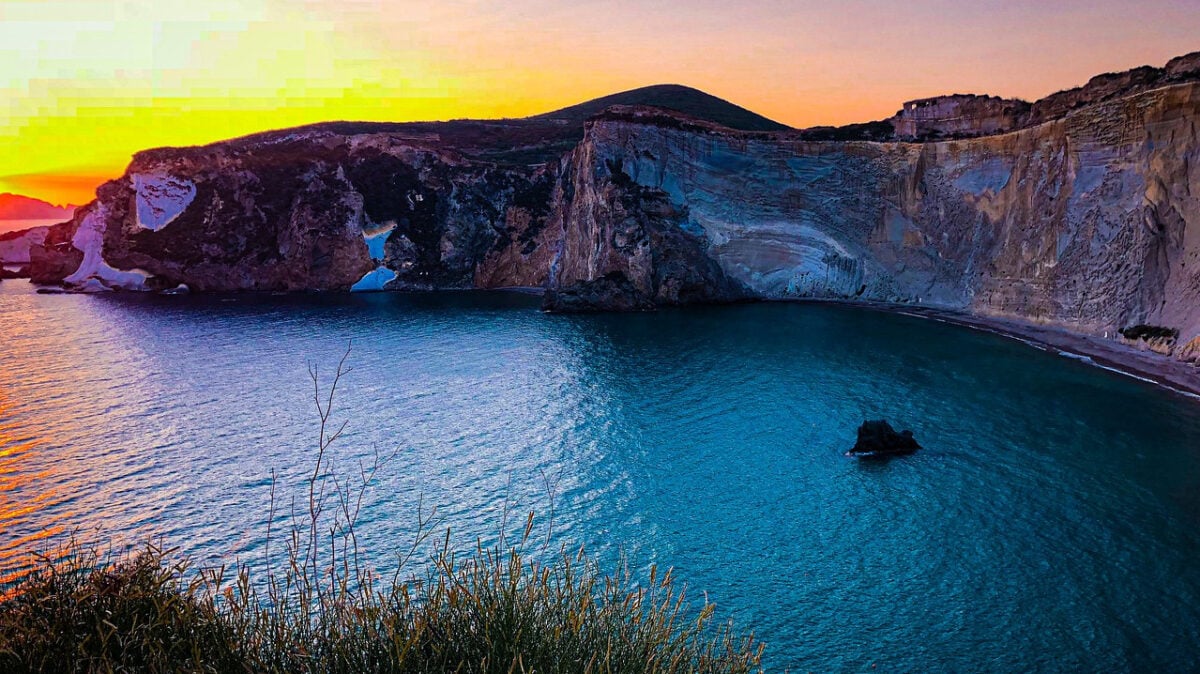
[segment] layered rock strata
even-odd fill
[[[777,299],[811,297],[859,298],[895,303],[914,303],[1057,324],[1079,331],[1116,337],[1118,329],[1143,324],[1178,329],[1181,343],[1190,343],[1200,332],[1200,85],[1183,83],[1081,108],[1058,120],[1004,135],[924,144],[810,142],[709,129],[680,129],[651,115],[615,112],[592,123],[574,161],[585,156],[593,174],[575,171],[572,192],[590,199],[588,189],[605,181],[595,175],[627,175],[637,189],[660,191],[672,212],[683,214],[677,226],[704,241],[705,254],[750,296]],[[587,229],[607,236],[582,237],[566,229],[564,255],[576,261],[590,248],[572,249],[589,240],[612,240],[630,215],[623,212]],[[578,275],[557,281],[588,281]],[[603,266],[589,277],[603,279]]]

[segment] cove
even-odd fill
[[[720,612],[766,641],[769,670],[1014,670],[1189,669],[1200,630],[1200,408],[1194,400],[1005,338],[917,318],[833,305],[765,304],[579,316],[543,315],[535,297],[491,293],[49,297],[8,281],[0,286],[0,316],[9,334],[0,356],[0,554],[11,566],[21,552],[70,535],[134,545],[156,535],[206,564],[261,555],[273,468],[283,491],[309,471],[316,434],[307,365],[329,374],[350,341],[353,346],[336,413],[349,424],[336,458],[345,467],[380,450],[398,450],[369,492],[360,533],[373,564],[386,569],[396,542],[409,539],[418,500],[437,505],[443,522],[463,542],[495,537],[506,499],[518,511],[549,508],[545,476],[555,483],[555,537],[614,563],[623,554],[637,570],[650,563],[671,566],[697,602],[706,594]],[[902,459],[868,465],[843,456],[863,419],[883,417],[913,430],[925,449]]]

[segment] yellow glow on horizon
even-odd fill
[[[527,116],[634,87],[660,83],[688,84],[795,127],[855,122],[888,117],[907,99],[958,90],[1031,98],[1081,83],[1091,74],[1151,63],[1200,47],[1200,14],[1169,0],[1150,0],[1130,8],[1115,1],[1046,3],[924,0],[902,10],[880,0],[831,3],[808,0],[685,1],[453,0],[116,0],[0,0],[0,188],[60,203],[86,203],[98,181],[120,175],[133,152],[156,146],[201,144],[269,129],[329,120],[400,121]]]

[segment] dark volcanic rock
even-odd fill
[[[77,213],[72,221],[50,226],[41,244],[32,245],[28,252],[30,260],[30,281],[36,284],[59,284],[80,267],[84,256],[83,252],[73,246],[72,237],[78,226],[78,220],[82,219],[82,213]]]
[[[604,311],[653,311],[656,307],[654,302],[637,288],[622,271],[612,271],[599,278],[576,282],[561,290],[547,289],[543,299],[543,309],[550,312],[573,313]]]
[[[7,269],[3,267],[0,267],[0,280],[7,279],[16,279],[29,278],[30,272],[29,266],[25,265],[14,270]]]
[[[857,441],[853,448],[849,451],[847,455],[865,457],[881,457],[911,454],[921,447],[914,439],[911,431],[906,430],[898,432],[885,420],[866,421],[858,428]]]
[[[615,94],[533,117],[534,120],[558,120],[564,123],[576,126],[614,106],[649,106],[681,113],[713,122],[729,128],[746,131],[781,131],[790,129],[785,125],[774,121],[701,91],[681,85],[655,85]]]

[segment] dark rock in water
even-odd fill
[[[28,265],[15,269],[8,269],[0,266],[0,280],[5,279],[16,279],[29,278],[29,266]]]
[[[885,420],[865,421],[858,429],[857,441],[853,448],[849,451],[847,455],[865,457],[881,457],[910,454],[922,447],[914,439],[911,430],[898,432]]]

